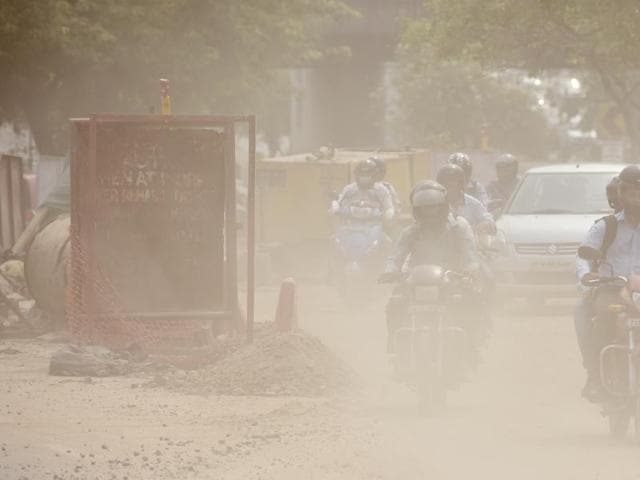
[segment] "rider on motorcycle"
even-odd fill
[[[496,180],[491,181],[488,185],[486,190],[489,198],[489,202],[500,201],[504,204],[511,196],[520,179],[518,174],[519,170],[518,160],[511,154],[506,153],[500,156],[495,166],[496,172]]]
[[[388,190],[376,181],[378,173],[378,168],[375,162],[371,159],[358,161],[354,169],[355,182],[347,185],[339,196],[337,200],[333,201],[330,209],[330,213],[348,219],[353,218],[354,207],[367,206],[371,211],[371,220],[391,220],[394,216],[395,212],[394,205]]]
[[[376,163],[377,168],[377,172],[376,181],[387,189],[391,197],[395,210],[395,214],[399,214],[401,207],[401,203],[397,192],[393,185],[389,182],[385,180],[387,171],[386,163],[384,159],[378,156],[374,156],[369,158]]]
[[[582,245],[599,250],[603,258],[598,271],[592,263],[578,258],[577,265],[577,277],[581,284],[602,275],[618,275],[627,276],[635,272],[640,272],[640,237],[636,234],[640,223],[640,166],[630,165],[623,169],[619,175],[618,193],[621,210],[615,214],[596,221],[589,231]],[[582,392],[583,396],[590,400],[596,400],[602,397],[603,393],[599,372],[599,353],[609,339],[601,338],[594,326],[595,307],[591,295],[586,295],[582,299],[576,311],[575,317],[576,331],[585,369],[587,370],[587,380]]]
[[[473,167],[470,159],[467,154],[461,152],[457,152],[450,155],[448,162],[450,164],[459,166],[463,170],[465,177],[465,192],[480,201],[483,205],[487,205],[489,199],[485,190],[481,183],[476,180],[472,179]]]
[[[496,226],[493,217],[482,203],[474,197],[469,194],[465,193],[464,187],[465,183],[465,175],[463,170],[459,166],[452,164],[446,164],[438,170],[436,178],[437,182],[444,186],[447,191],[447,197],[452,213],[456,216],[464,217],[476,233],[481,234],[496,234]]]
[[[454,217],[450,212],[446,189],[435,181],[422,182],[420,188],[414,189],[410,197],[414,223],[404,229],[387,261],[386,268],[380,279],[381,283],[393,282],[400,277],[407,261],[410,268],[420,265],[435,264],[449,270],[477,272],[479,267],[473,232],[467,221],[460,217]],[[387,306],[388,352],[393,354],[393,333],[406,321],[409,302],[408,295],[401,286],[397,286]]]
[[[482,301],[476,302],[479,310],[483,312],[482,323],[485,327],[490,328],[491,320],[491,307],[495,285],[495,279],[490,266],[490,262],[487,255],[491,237],[497,235],[497,228],[492,215],[487,210],[483,204],[471,195],[464,193],[465,177],[461,168],[452,164],[447,164],[440,168],[437,174],[437,181],[447,189],[448,202],[454,215],[465,218],[472,228],[476,235],[476,244],[481,254],[479,258],[480,273],[478,277],[478,283],[483,293]]]

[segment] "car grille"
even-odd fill
[[[573,272],[514,272],[513,277],[516,284],[537,285],[556,285],[575,284],[577,281]]]
[[[580,245],[579,243],[519,243],[515,245],[516,253],[524,255],[575,255]]]

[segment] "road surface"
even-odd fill
[[[500,315],[478,371],[460,390],[451,394],[447,409],[436,415],[426,415],[418,408],[414,394],[392,381],[384,352],[385,332],[382,310],[389,291],[381,286],[368,306],[347,312],[333,290],[322,286],[300,286],[300,327],[318,336],[356,370],[365,384],[364,392],[332,398],[250,397],[191,396],[159,389],[140,388],[140,380],[133,377],[90,379],[50,377],[46,372],[48,357],[58,346],[42,342],[0,340],[0,479],[297,479],[382,479],[571,480],[640,480],[640,449],[629,442],[619,443],[610,439],[598,409],[578,397],[583,381],[569,308],[550,309],[543,315],[533,315],[522,307]],[[259,291],[258,320],[270,320],[275,310],[276,288]]]

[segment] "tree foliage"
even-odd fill
[[[394,121],[396,134],[402,142],[409,144],[427,144],[453,149],[479,148],[483,134],[488,134],[491,147],[535,157],[545,156],[552,142],[553,134],[543,113],[536,109],[535,100],[527,94],[508,85],[480,68],[479,63],[437,59],[430,45],[423,38],[426,32],[421,22],[414,22],[407,26],[398,54],[398,67],[395,77],[395,84],[398,91],[398,103]]]
[[[617,104],[625,118],[629,135],[636,148],[640,148],[640,79],[636,73],[640,68],[640,3],[636,0],[458,0],[427,0],[428,18],[423,19],[414,40],[428,44],[439,58],[472,60],[494,69],[505,68],[522,68],[531,71],[559,68],[570,68],[595,74],[611,99]]]
[[[23,115],[31,126],[40,149],[44,151],[60,151],[65,145],[67,117],[98,111],[143,113],[158,102],[158,78],[171,78],[175,110],[179,113],[238,113],[268,105],[279,90],[277,67],[308,63],[326,54],[317,45],[323,23],[355,13],[338,0],[4,0],[0,5],[0,115],[13,120]]]

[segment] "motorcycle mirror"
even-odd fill
[[[593,261],[597,261],[602,259],[602,253],[597,249],[591,247],[585,246],[581,246],[578,250],[578,256],[585,260]]]

